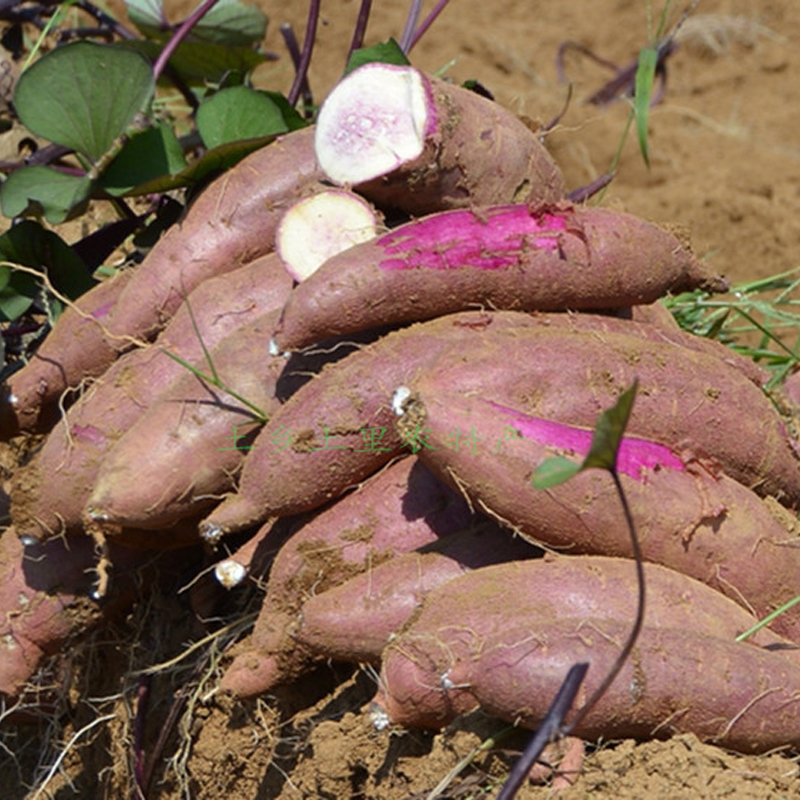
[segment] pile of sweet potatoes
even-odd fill
[[[490,101],[407,68],[367,65],[346,78],[324,103],[316,127],[285,135],[210,184],[134,273],[98,286],[60,319],[36,356],[8,381],[1,416],[6,437],[29,431],[47,434],[14,478],[10,527],[1,538],[2,695],[16,696],[46,656],[108,611],[132,601],[128,572],[157,552],[188,546],[215,554],[217,580],[232,591],[247,580],[267,580],[263,606],[252,634],[235,647],[221,686],[240,697],[265,692],[326,658],[376,664],[382,674],[371,712],[377,724],[440,727],[475,708],[536,728],[572,663],[590,662],[583,703],[616,658],[636,610],[635,573],[624,515],[610,474],[589,469],[558,488],[536,491],[530,477],[549,455],[585,456],[597,418],[637,379],[638,394],[619,453],[618,469],[643,552],[648,597],[642,634],[621,674],[574,732],[589,739],[662,736],[687,731],[743,752],[800,746],[800,613],[797,605],[745,643],[735,638],[800,592],[796,510],[800,507],[800,448],[765,392],[761,368],[720,345],[686,334],[654,302],[671,291],[726,288],[674,234],[626,213],[569,202],[558,168],[533,131]],[[386,89],[360,118],[349,104],[377,76]],[[337,202],[357,204],[337,222]],[[263,556],[285,538],[274,559]]]

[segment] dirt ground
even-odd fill
[[[515,735],[492,748],[486,745],[504,726],[477,713],[438,733],[373,730],[367,712],[375,677],[369,670],[322,667],[296,684],[257,700],[238,703],[214,691],[226,659],[223,635],[149,678],[137,671],[176,656],[215,627],[198,620],[208,609],[228,621],[257,608],[258,589],[245,596],[213,598],[196,589],[178,593],[203,566],[189,555],[160,592],[150,592],[134,614],[77,645],[41,677],[67,689],[54,693],[49,714],[31,712],[25,724],[0,720],[0,783],[4,797],[134,798],[133,771],[153,771],[147,800],[279,798],[467,798],[493,795],[525,739]],[[679,49],[669,58],[665,97],[650,113],[651,168],[647,169],[630,134],[603,203],[689,230],[695,250],[738,284],[800,266],[800,21],[795,0],[702,0],[678,33]],[[655,27],[662,5],[641,0],[544,1],[454,0],[412,54],[413,63],[427,71],[443,71],[456,81],[477,78],[503,104],[523,116],[546,125],[564,110],[568,88],[557,79],[556,55],[565,40],[576,41],[606,59],[626,65],[648,41],[648,12]],[[792,754],[742,758],[684,735],[669,742],[605,742],[592,749],[574,786],[561,794],[565,798],[800,798],[797,764]],[[565,56],[566,73],[573,84],[572,101],[546,140],[573,190],[611,170],[630,109],[623,100],[601,108],[584,102],[612,73],[572,49]],[[311,88],[320,99],[340,74],[358,7],[357,0],[326,1],[311,73]],[[260,0],[271,19],[266,48],[284,54],[278,26],[288,20],[302,37],[306,4],[291,0]],[[368,42],[401,33],[407,3],[375,0]],[[293,73],[285,57],[258,75],[263,84],[286,91]],[[550,788],[525,786],[519,798],[549,797]],[[683,7],[676,4],[668,14],[671,28]]]

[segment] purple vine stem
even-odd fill
[[[400,39],[399,45],[404,54],[408,53],[412,45],[415,31],[421,10],[422,0],[412,0],[409,10],[404,29]]]
[[[283,23],[280,27],[280,32],[283,38],[293,64],[296,73],[300,70],[302,55],[292,26],[288,23]],[[313,99],[306,74],[300,88],[300,95],[306,111],[305,116],[308,118],[312,113]]]
[[[349,59],[353,52],[363,46],[363,40],[371,10],[372,0],[362,0],[353,34],[353,35],[347,58]]]
[[[406,55],[414,47],[430,27],[447,5],[450,0],[439,0],[436,5],[422,23],[421,23],[412,36],[407,49],[403,48]]]
[[[159,55],[153,67],[154,80],[157,81],[172,56],[179,45],[202,17],[206,15],[216,4],[219,0],[205,0],[201,4],[180,26]]]
[[[292,107],[297,103],[304,83],[307,79],[307,74],[312,55],[320,9],[320,0],[311,0],[302,52],[300,61],[293,84],[287,97],[289,103]]]

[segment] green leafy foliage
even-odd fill
[[[157,181],[164,176],[175,176],[185,169],[187,165],[179,142],[172,128],[165,124],[159,124],[131,137],[101,176],[100,185],[112,195],[140,194],[152,191],[151,186],[158,186]]]
[[[77,298],[95,283],[82,261],[68,245],[56,234],[43,228],[37,223],[26,220],[6,231],[0,238],[0,261],[23,266],[45,273],[56,290],[72,299]],[[0,319],[7,321],[16,319],[30,307],[40,289],[35,276],[4,264],[0,269]]]
[[[83,154],[95,163],[108,152],[117,139],[133,121],[137,113],[146,109],[153,96],[154,86],[151,67],[141,55],[127,48],[84,42],[76,42],[51,51],[22,74],[16,89],[14,101],[16,110],[23,124],[33,133]]]
[[[92,188],[92,183],[89,178],[60,172],[52,168],[39,165],[32,165],[16,171],[10,174],[0,187],[0,208],[6,217],[15,217],[23,215],[41,213],[50,224],[59,224],[74,215],[80,213],[88,201]]]
[[[745,356],[754,360],[772,373],[767,389],[780,384],[787,375],[800,364],[800,268],[737,285],[724,295],[711,295],[701,290],[683,293],[666,299],[665,304],[682,328],[695,334],[720,341]]]
[[[579,472],[594,467],[616,472],[617,455],[630,415],[638,386],[638,380],[621,395],[615,405],[600,414],[589,451],[581,464],[562,457],[549,459],[542,463],[534,475],[531,482],[535,488],[542,489],[551,488],[565,482]]]
[[[272,136],[286,132],[289,128],[281,109],[273,99],[266,94],[245,86],[238,86],[219,91],[200,106],[197,115],[197,126],[204,143],[207,147],[211,148],[241,140]]]
[[[345,75],[367,63],[376,62],[405,66],[411,64],[395,38],[390,38],[388,41],[356,50],[351,55],[345,69]]]

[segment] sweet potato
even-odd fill
[[[574,554],[600,554],[631,557],[631,546],[620,503],[609,475],[601,470],[586,470],[560,486],[544,491],[534,490],[529,481],[541,462],[554,453],[587,453],[592,431],[537,418],[481,398],[439,392],[426,392],[409,401],[399,426],[419,441],[423,432],[425,445],[417,454],[437,475],[462,489],[478,508],[502,520],[533,541]],[[788,545],[793,538],[782,520],[791,516],[775,502],[767,502],[723,473],[711,474],[698,462],[685,463],[667,447],[633,436],[624,438],[617,463],[646,561],[659,563],[709,584],[762,617],[797,594],[797,576],[800,572],[800,550]],[[773,630],[800,643],[800,612],[795,608],[775,619]],[[453,447],[453,431],[473,431],[478,437],[472,446]]]
[[[0,697],[16,697],[45,657],[58,651],[65,641],[86,631],[106,616],[120,613],[133,602],[136,594],[136,572],[146,566],[148,578],[153,578],[154,554],[111,546],[116,568],[112,592],[101,604],[90,599],[95,559],[93,542],[85,537],[63,538],[43,544],[24,547],[10,528],[0,536]]]
[[[678,386],[664,362],[675,365],[694,390],[680,393],[684,406],[667,421],[654,396],[649,400],[656,413],[648,411],[640,416],[675,443],[689,438],[693,447],[717,452],[722,425],[734,426],[726,442],[732,463],[763,491],[781,491],[792,503],[800,494],[798,462],[781,422],[753,383],[715,359],[669,346],[618,336],[619,353],[608,344],[599,345],[596,334],[549,330],[541,318],[513,312],[465,312],[434,320],[392,334],[341,362],[334,371],[325,371],[280,410],[265,428],[247,461],[237,494],[227,500],[203,523],[203,535],[214,539],[277,515],[299,513],[321,505],[372,472],[398,450],[399,441],[391,428],[390,396],[393,388],[433,375],[457,373],[463,392],[482,392],[482,381],[517,377],[516,391],[537,414],[539,393],[531,390],[532,383],[565,387],[548,393],[555,413],[575,413],[579,406],[587,425],[629,385],[643,363],[650,363],[653,394]],[[527,353],[508,357],[526,336],[537,343],[538,358],[529,360]],[[553,357],[552,347],[571,342],[577,355],[572,361]],[[597,377],[580,368],[587,354],[597,350]],[[686,431],[685,418],[697,419],[702,412],[707,423]],[[750,408],[753,418],[731,417],[736,408]],[[537,364],[536,373],[532,368],[508,370],[508,363],[520,364]],[[361,434],[380,433],[380,440],[365,441]]]
[[[417,215],[446,209],[524,201],[532,197],[536,202],[555,202],[565,195],[561,172],[534,133],[521,120],[497,104],[466,89],[426,76],[414,68],[371,63],[351,72],[331,91],[320,109],[316,125],[315,148],[320,165],[335,183],[352,186],[382,207],[392,207]]]
[[[601,348],[604,342],[602,334],[608,332],[626,334],[638,338],[684,348],[710,355],[738,370],[759,387],[765,387],[772,375],[751,359],[716,341],[692,334],[680,328],[666,309],[662,310],[672,322],[658,320],[659,313],[651,310],[644,314],[638,313],[637,309],[650,309],[650,306],[633,306],[631,317],[585,313],[564,313],[540,315],[544,324],[576,331],[593,331],[597,333],[596,341]],[[676,351],[676,358],[680,357],[680,351]]]
[[[800,504],[800,460],[797,447],[775,409],[762,391],[740,372],[708,354],[614,332],[570,330],[566,325],[552,325],[547,329],[527,323],[514,329],[509,324],[478,332],[450,363],[440,363],[436,372],[422,373],[415,384],[406,385],[433,394],[441,387],[464,396],[485,397],[526,414],[574,425],[593,426],[600,412],[614,404],[618,396],[638,378],[640,389],[627,430],[633,435],[649,438],[698,457],[715,459],[726,473],[763,495],[774,496],[791,507]],[[498,320],[508,319],[504,312],[494,312]]]
[[[504,540],[515,541],[494,531],[454,535],[422,551],[401,555],[305,601],[294,636],[302,644],[322,656],[347,661],[379,663],[383,649],[406,624],[429,631],[464,625],[468,620],[473,636],[486,636],[503,627],[512,610],[514,618],[540,621],[568,618],[606,618],[632,622],[638,598],[634,561],[602,556],[574,556],[531,559],[537,552],[535,548],[521,549],[515,562],[503,557]],[[649,563],[644,565],[646,589],[645,624],[651,627],[676,627],[731,640],[755,625],[758,619],[727,597],[696,580],[668,568]],[[764,628],[747,641],[752,644],[777,650],[800,664],[800,647]]]
[[[216,387],[186,371],[122,436],[100,465],[95,483],[85,507],[84,516],[103,525],[120,525],[145,529],[164,528],[213,505],[222,493],[231,489],[236,474],[261,424],[254,410],[226,391]],[[266,356],[272,327],[278,312],[274,311],[235,332],[211,351],[211,358],[222,384],[269,416],[279,409],[281,397],[288,396],[311,375],[313,357],[288,361],[281,356]],[[335,359],[337,351],[319,354],[320,362]]]
[[[216,542],[222,535],[249,527],[275,516],[285,516],[312,510],[337,497],[373,473],[403,450],[394,428],[395,415],[390,406],[389,390],[445,357],[468,335],[469,329],[455,316],[390,334],[346,357],[333,368],[326,368],[285,403],[273,416],[253,444],[253,449],[245,463],[237,492],[217,507],[201,525],[201,534],[207,541]],[[491,324],[488,320],[469,317],[466,324]]]
[[[47,431],[58,417],[57,400],[67,388],[78,386],[83,380],[101,375],[108,361],[115,357],[116,352],[101,336],[101,326],[105,325],[110,311],[117,299],[132,277],[133,270],[125,270],[114,277],[103,281],[79,298],[75,305],[65,310],[27,365],[8,378],[0,407],[0,433],[6,438],[20,431]],[[97,349],[105,353],[101,359],[97,359]]]
[[[456,583],[456,579],[477,569],[481,574],[488,565],[509,562],[519,564],[542,555],[542,551],[491,521],[487,520],[470,529],[455,533],[413,552],[403,554],[371,567],[367,572],[348,579],[345,583],[317,593],[304,602],[292,635],[300,644],[321,656],[343,661],[379,663],[382,651],[394,633],[399,630],[437,588]],[[511,584],[504,601],[506,605],[512,600],[515,608],[520,601]],[[470,615],[448,605],[453,619],[469,619]],[[448,596],[446,590],[436,594]],[[734,605],[736,612],[746,613]]]
[[[502,629],[483,637],[473,636],[468,622],[432,630],[412,627],[387,647],[375,713],[383,723],[386,713],[392,722],[440,727],[459,714],[481,706],[486,712],[526,727],[538,726],[571,666],[579,661],[591,664],[575,706],[579,709],[608,673],[628,633],[630,623],[606,619],[539,620],[507,614]],[[687,731],[718,745],[743,752],[762,752],[781,747],[800,745],[800,667],[782,655],[686,629],[644,627],[631,655],[609,689],[572,733],[586,739],[663,738]]]
[[[280,550],[272,567],[264,603],[252,635],[239,649],[240,653],[223,677],[222,687],[244,696],[266,691],[274,685],[306,668],[309,662],[307,651],[298,648],[290,637],[296,614],[307,595],[323,591],[401,553],[416,549],[469,526],[476,520],[464,499],[444,485],[412,456],[389,466],[333,505],[323,510],[299,529]]]
[[[286,207],[305,194],[319,188],[318,180],[323,177],[313,152],[313,129],[306,128],[286,135],[242,160],[238,165],[215,180],[191,203],[182,221],[169,229],[153,248],[122,289],[113,306],[102,318],[102,324],[81,327],[81,347],[76,349],[80,362],[73,362],[72,348],[67,354],[57,342],[69,341],[75,328],[59,320],[51,334],[54,343],[46,360],[36,359],[37,366],[20,375],[11,388],[18,414],[34,420],[38,418],[41,406],[55,402],[64,390],[82,380],[85,375],[101,375],[121,351],[131,348],[132,340],[151,340],[165,325],[187,294],[206,279],[236,269],[273,249],[276,229]]]
[[[110,367],[103,377],[97,380],[68,411],[64,420],[52,430],[32,461],[14,477],[12,519],[18,534],[28,539],[42,540],[81,526],[81,513],[89,498],[102,461],[123,435],[171,384],[188,374],[186,368],[166,354],[171,353],[194,365],[206,366],[202,347],[213,348],[230,334],[280,305],[290,291],[292,282],[276,255],[270,254],[236,271],[205,282],[193,292],[152,346],[127,353]],[[225,311],[220,308],[220,297],[226,298]]]
[[[329,336],[349,333],[373,327],[419,321],[479,306],[501,309],[541,311],[603,309],[653,302],[666,292],[702,287],[724,289],[725,282],[706,273],[699,261],[670,233],[630,215],[605,209],[573,206],[565,203],[552,207],[502,206],[452,211],[415,220],[330,259],[297,289],[289,300],[275,335],[280,349],[294,350]]]

